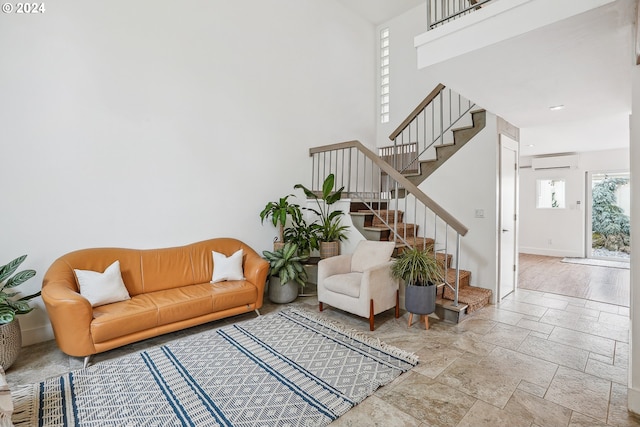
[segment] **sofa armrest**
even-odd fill
[[[244,275],[246,280],[256,286],[258,293],[258,297],[256,303],[256,309],[262,308],[266,281],[269,269],[269,263],[254,252],[247,252],[243,266]]]
[[[79,357],[84,357],[96,353],[91,333],[91,323],[93,319],[93,310],[89,301],[73,289],[70,284],[61,281],[57,282],[50,281],[42,288],[42,298],[52,325],[57,343],[61,350],[68,355]]]

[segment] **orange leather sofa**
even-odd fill
[[[180,247],[145,250],[114,248],[97,248],[80,250],[63,255],[52,264],[43,278],[42,296],[52,325],[56,341],[62,351],[70,356],[85,357],[85,367],[91,355],[152,337],[219,319],[260,309],[263,303],[264,290],[269,264],[250,247],[238,240],[230,238],[217,238]],[[74,269],[101,271],[119,259],[123,281],[132,299],[94,307],[79,292]],[[213,269],[212,250],[229,256],[243,248],[243,268],[245,280],[211,283]]]

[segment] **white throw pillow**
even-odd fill
[[[223,281],[240,280],[244,280],[245,278],[243,274],[243,249],[240,249],[228,257],[221,253],[212,251],[213,259],[213,273],[211,283],[215,283]]]
[[[81,295],[87,299],[93,307],[130,299],[130,296],[122,279],[119,261],[117,260],[105,269],[104,273],[87,270],[74,269],[75,274],[79,285]]]

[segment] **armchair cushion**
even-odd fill
[[[346,295],[357,299],[360,295],[360,290],[363,273],[357,272],[350,272],[352,273],[338,274],[327,277],[324,281],[324,286],[326,289],[336,293]]]
[[[386,242],[363,240],[358,243],[358,244],[352,256],[351,263],[351,272],[363,272],[373,267],[384,263],[390,260],[392,254],[395,248],[395,242]]]

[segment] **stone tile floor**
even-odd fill
[[[629,308],[536,291],[519,290],[497,305],[489,306],[469,316],[458,325],[431,319],[428,332],[417,320],[409,329],[406,312],[400,319],[395,319],[391,310],[376,317],[376,331],[368,332],[368,320],[329,308],[324,311],[323,315],[371,335],[387,343],[418,354],[421,362],[414,369],[382,388],[332,424],[332,426],[511,426],[640,426],[640,419],[629,414],[626,408],[627,384]],[[24,348],[19,358],[6,374],[10,386],[34,382],[82,367],[82,360],[66,356],[58,350],[53,340]],[[256,316],[251,313],[147,340],[95,356],[93,364],[213,327],[217,327]],[[313,297],[300,297],[294,304],[316,311],[317,300]],[[264,315],[284,307],[267,303],[261,311]]]

